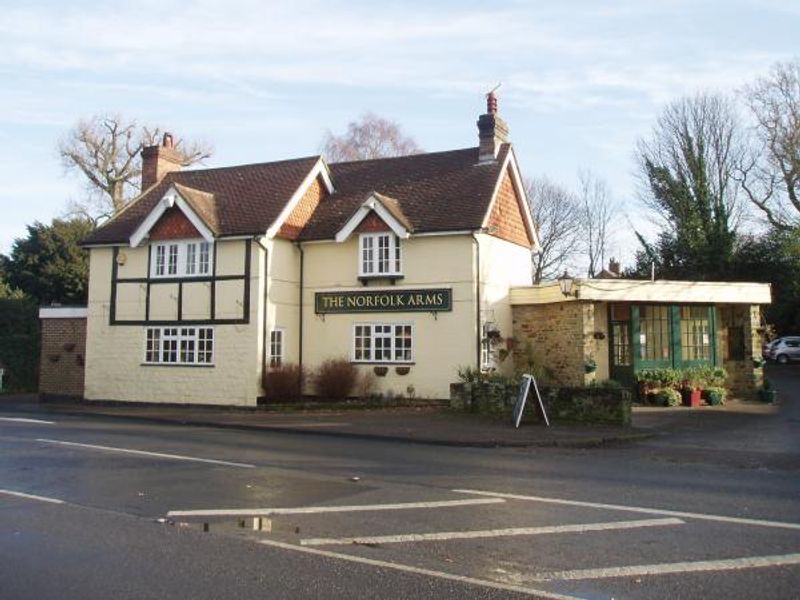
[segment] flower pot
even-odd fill
[[[701,402],[702,396],[702,391],[698,388],[683,388],[681,391],[683,405],[690,407],[699,407]]]
[[[764,389],[760,389],[758,392],[758,396],[761,401],[767,403],[774,403],[777,399],[777,390],[771,389],[768,390]]]

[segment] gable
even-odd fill
[[[374,211],[370,211],[370,213],[365,217],[354,231],[357,233],[375,233],[392,231],[389,225]]]
[[[277,234],[285,239],[296,240],[304,227],[314,213],[321,200],[328,195],[327,189],[321,177],[319,175],[310,185],[295,207],[286,219]]]
[[[149,236],[150,240],[162,240],[175,239],[196,238],[203,237],[197,229],[176,205],[167,209],[154,226],[150,229]]]
[[[487,224],[490,234],[510,242],[530,248],[533,244],[533,240],[525,223],[522,210],[522,204],[523,200],[518,193],[513,183],[511,171],[509,166],[504,174]]]

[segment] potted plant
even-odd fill
[[[762,388],[758,390],[758,398],[763,402],[770,403],[774,403],[777,399],[777,391],[772,385],[770,381],[765,377]]]
[[[585,360],[584,365],[585,373],[589,374],[594,373],[597,369],[597,363],[594,358],[588,356]]]
[[[724,401],[727,391],[724,387],[711,386],[704,390],[707,402],[709,405],[714,406],[722,405]]]
[[[683,371],[681,386],[681,395],[684,406],[695,407],[700,407],[702,396],[701,386],[703,383],[701,373],[696,369],[691,368]]]
[[[656,400],[659,405],[670,407],[679,406],[681,402],[681,394],[676,390],[672,388],[665,388],[658,391],[655,397]]]

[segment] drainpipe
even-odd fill
[[[481,300],[480,289],[481,281],[480,245],[476,235],[483,230],[472,231],[472,239],[474,244],[475,250],[476,278],[475,296],[476,300],[476,366],[479,372],[481,368]]]
[[[301,242],[294,242],[300,253],[299,293],[299,318],[298,329],[299,333],[298,352],[298,369],[301,385],[302,387],[303,355],[303,304],[304,282],[304,251]]]
[[[263,303],[262,326],[262,387],[263,385],[263,374],[267,371],[268,360],[269,332],[267,319],[268,313],[268,279],[269,271],[268,264],[269,252],[266,243],[266,238],[263,236],[255,240],[263,250],[264,254],[264,263],[263,272],[264,282]]]

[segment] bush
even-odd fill
[[[656,393],[655,398],[657,403],[663,406],[680,406],[682,399],[681,394],[677,390],[670,388],[665,388]]]
[[[353,391],[359,378],[358,368],[346,359],[328,359],[321,364],[313,377],[313,384],[317,395],[324,399],[335,401],[341,401],[347,399]]]
[[[265,370],[263,376],[262,385],[264,389],[266,399],[270,401],[281,402],[294,402],[302,400],[302,390],[306,377],[304,369],[298,365],[289,363],[276,368]]]

